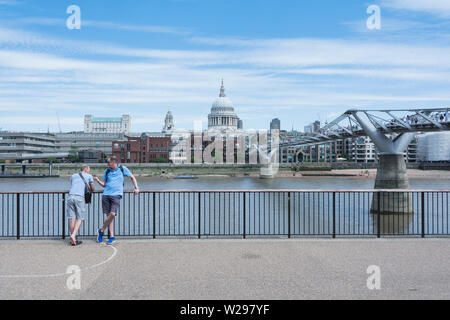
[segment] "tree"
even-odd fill
[[[72,146],[69,152],[68,158],[70,162],[75,163],[79,162],[78,148],[73,146]]]
[[[167,163],[167,159],[163,158],[157,158],[152,162],[157,163]]]

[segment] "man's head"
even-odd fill
[[[84,164],[81,166],[81,171],[85,173],[89,173],[90,171],[90,167],[88,165]]]
[[[116,156],[112,156],[107,159],[108,167],[112,169],[112,170],[116,170],[118,166],[118,158]]]

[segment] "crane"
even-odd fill
[[[59,133],[62,133],[61,124],[59,114],[60,113],[56,112],[57,120],[59,129]]]

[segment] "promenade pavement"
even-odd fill
[[[450,239],[319,239],[315,240],[295,239],[179,239],[133,240],[121,239],[112,247],[98,244],[92,239],[84,239],[82,246],[72,247],[64,240],[0,240],[0,299],[215,299],[428,299],[450,299]],[[381,286],[379,290],[369,290],[367,286],[367,268],[372,265],[379,266],[381,273]],[[67,273],[68,266],[79,266],[80,273]],[[76,279],[80,279],[80,289],[76,289]]]

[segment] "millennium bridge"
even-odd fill
[[[317,133],[297,138],[286,143],[281,143],[279,148],[297,146],[307,146],[325,144],[337,140],[367,136],[372,140],[378,151],[378,167],[375,185],[375,189],[408,189],[409,183],[404,155],[407,147],[417,133],[424,132],[450,131],[450,117],[448,108],[435,108],[431,109],[378,110],[365,110],[351,109],[326,125]],[[392,196],[388,194],[380,193],[381,200],[377,201],[379,194],[376,192],[372,206],[372,211],[377,212],[379,208],[382,213],[395,213],[414,212],[409,193],[396,193]]]

